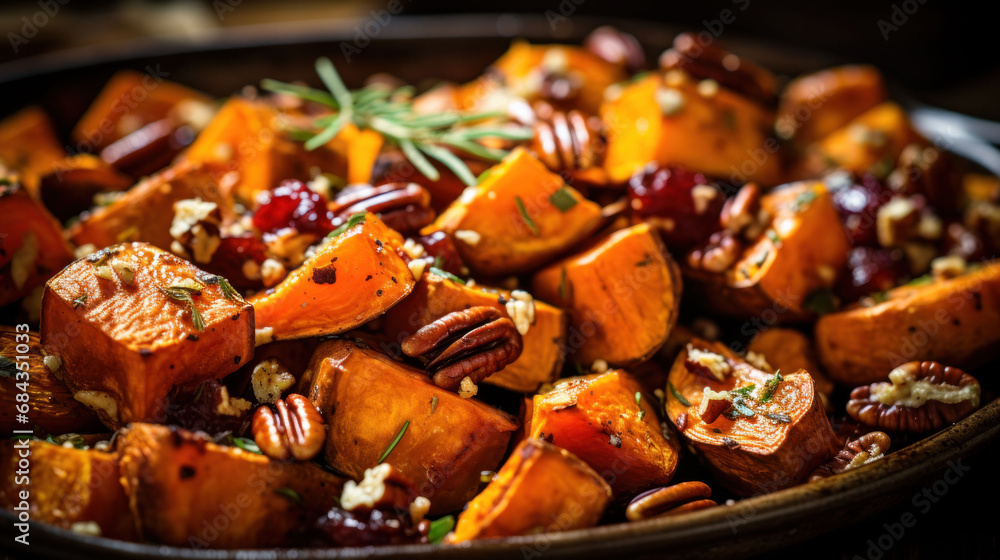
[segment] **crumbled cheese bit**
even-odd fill
[[[941,279],[947,279],[956,277],[964,273],[967,265],[966,261],[961,255],[951,255],[935,258],[931,263],[931,270],[933,277]]]
[[[767,372],[773,372],[774,368],[769,363],[763,354],[751,351],[747,351],[745,359],[749,364],[758,369]]]
[[[423,245],[411,238],[406,238],[402,247],[403,252],[412,259],[420,259],[426,255],[426,251]]]
[[[661,88],[656,89],[655,95],[655,99],[663,115],[668,116],[674,115],[684,108],[685,101],[682,92],[673,88]]]
[[[481,240],[482,235],[478,232],[473,230],[456,230],[454,236],[457,240],[461,241],[470,246],[476,246]]]
[[[273,327],[266,327],[262,328],[255,329],[255,347],[259,347],[265,344],[267,344],[273,341],[273,335],[274,331]]]
[[[464,204],[470,204],[476,197],[479,191],[478,186],[470,186],[465,188],[459,198],[459,201]]]
[[[83,535],[99,537],[102,536],[102,531],[100,525],[93,521],[79,521],[72,523],[70,528],[73,533]]]
[[[705,351],[695,348],[689,343],[687,346],[687,359],[703,367],[707,368],[712,375],[721,382],[731,374],[732,368],[724,356],[711,352]]]
[[[272,258],[268,258],[262,263],[260,272],[263,284],[267,287],[273,287],[283,280],[287,273],[283,264],[277,260]]]
[[[203,201],[199,198],[180,200],[174,203],[174,216],[169,231],[172,238],[181,240],[186,233],[190,231],[193,226],[203,221],[216,224],[221,223],[217,216],[218,205],[212,202]]]
[[[207,230],[200,224],[192,227],[190,231],[192,235],[190,242],[194,260],[199,263],[209,263],[214,253],[221,244],[221,237],[209,234]]]
[[[261,265],[253,260],[247,260],[242,264],[241,270],[244,276],[249,280],[257,280],[261,279]]]
[[[943,221],[937,216],[929,213],[922,214],[916,228],[916,234],[923,239],[934,241],[940,239],[944,231]]]
[[[283,392],[291,387],[296,382],[295,378],[287,368],[276,358],[272,357],[262,361],[254,368],[251,378],[252,389],[257,400],[262,403],[274,404],[282,396]]]
[[[702,97],[710,99],[714,97],[719,91],[719,85],[717,81],[710,79],[706,79],[699,82],[697,86],[697,91]]]
[[[513,290],[505,306],[518,331],[522,336],[526,334],[535,320],[535,305],[534,298],[527,292],[520,290]]]
[[[38,256],[38,245],[37,238],[34,232],[29,231],[22,238],[22,244],[14,253],[10,262],[11,273],[11,278],[16,289],[20,290],[24,287],[30,274],[33,270]]]
[[[686,74],[682,70],[673,69],[665,73],[663,79],[665,84],[672,87],[676,87],[679,86],[685,82],[687,78]]]
[[[473,382],[471,378],[467,376],[462,379],[459,389],[457,393],[461,398],[467,399],[476,396],[478,392],[478,386]]]
[[[220,401],[216,409],[219,414],[230,416],[239,416],[252,408],[252,404],[247,400],[240,398],[231,398],[226,387],[222,386],[220,392]]]
[[[189,260],[189,255],[185,247],[178,240],[173,240],[171,243],[170,250],[176,255]]]
[[[74,399],[80,402],[89,408],[105,415],[113,422],[117,422],[118,418],[118,403],[109,393],[101,391],[83,390],[73,394]]]
[[[423,259],[415,259],[417,260],[412,260],[408,263],[408,267],[412,275],[416,279],[420,279],[422,276],[427,265],[427,262]]]
[[[702,214],[707,210],[709,205],[719,194],[717,190],[707,185],[696,185],[691,190],[690,195],[694,203],[694,207],[697,214]]]
[[[385,480],[389,477],[392,467],[387,463],[382,463],[374,467],[365,470],[362,481],[358,484],[352,480],[345,481],[340,500],[343,510],[352,511],[362,506],[373,508],[383,497],[386,491]]]
[[[58,356],[52,355],[46,355],[43,359],[44,364],[52,373],[58,377],[57,373],[62,365],[62,360]]]
[[[412,522],[415,524],[419,524],[426,516],[429,510],[431,504],[430,500],[422,496],[417,496],[410,505],[409,510]]]
[[[592,372],[600,374],[607,372],[609,369],[609,365],[607,361],[603,359],[599,359],[594,361],[590,368]]]
[[[98,250],[95,244],[88,243],[75,248],[74,255],[76,259],[81,259],[86,257]]]

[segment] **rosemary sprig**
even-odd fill
[[[378,463],[382,463],[391,453],[395,447],[399,442],[402,438],[406,431],[411,421],[406,420],[401,429],[390,444],[383,453],[380,457]]]
[[[316,131],[295,131],[297,138],[304,138],[303,132],[311,134],[304,142],[307,150],[317,149],[333,139],[350,122],[359,128],[377,131],[390,143],[396,145],[420,172],[431,180],[438,180],[440,175],[430,159],[437,160],[469,186],[477,184],[476,178],[465,163],[448,148],[455,148],[489,161],[498,161],[506,155],[506,151],[483,145],[480,140],[488,138],[519,141],[531,139],[533,130],[522,127],[509,128],[493,125],[476,125],[475,123],[491,119],[505,119],[508,115],[498,112],[460,113],[456,112],[421,114],[414,111],[411,100],[414,88],[408,86],[395,89],[371,86],[357,90],[348,90],[332,62],[324,57],[316,61],[316,72],[328,91],[267,79],[260,82],[263,90],[286,94],[329,107],[337,113],[317,118],[313,123]]]
[[[203,319],[194,302],[192,295],[199,295],[201,291],[188,285],[175,284],[167,287],[161,287],[160,289],[168,298],[178,301],[187,303],[191,313],[193,326],[198,331],[204,331],[205,327]]]

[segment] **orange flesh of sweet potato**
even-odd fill
[[[0,185],[0,234],[0,307],[22,298],[73,260],[73,251],[64,238],[60,224],[28,191],[18,185]]]
[[[716,177],[732,178],[737,182],[753,181],[768,186],[780,183],[783,171],[777,141],[767,136],[773,122],[774,115],[759,105],[731,91],[721,88],[711,98],[700,95],[696,81],[687,76],[673,85],[665,85],[662,74],[654,73],[625,87],[618,98],[602,105],[601,116],[608,130],[608,141],[604,167],[613,182],[623,182],[650,162],[666,165],[681,166]]]
[[[594,231],[600,221],[600,207],[564,184],[560,176],[551,172],[539,161],[522,148],[518,148],[491,170],[478,186],[470,188],[421,233],[427,234],[442,231],[454,236],[456,245],[463,260],[474,272],[489,276],[501,276],[526,272],[544,264]],[[556,206],[551,199],[557,191],[566,199],[565,211]],[[479,236],[473,241],[462,235],[454,235],[459,231],[475,232]]]
[[[167,117],[176,106],[185,101],[210,102],[209,97],[179,84],[165,80],[154,74],[147,74],[124,70],[111,77],[73,130],[72,137],[79,150],[98,152],[108,145],[150,123]]]
[[[499,309],[507,316],[505,305],[500,303],[500,297],[509,300],[510,295],[508,291],[466,286],[428,272],[416,284],[412,293],[387,312],[383,319],[383,331],[396,346],[392,347],[399,353],[398,344],[422,327],[452,312],[476,306],[489,306]],[[566,335],[566,314],[557,307],[535,300],[535,320],[526,333],[522,335],[523,348],[517,360],[485,379],[483,382],[520,392],[533,392],[543,383],[550,382],[557,378],[564,362],[564,350]]]
[[[254,323],[252,306],[237,297],[228,299],[220,286],[199,278],[202,272],[184,260],[144,243],[119,244],[107,249],[111,279],[98,278],[96,267],[85,258],[73,263],[46,284],[42,305],[42,339],[51,353],[62,359],[64,380],[79,401],[81,391],[106,393],[97,412],[103,422],[113,429],[128,422],[162,418],[165,399],[173,386],[224,377],[252,358],[254,345]],[[197,330],[189,304],[169,297],[162,290],[185,281],[199,281],[205,287],[192,298],[204,324],[204,331]],[[135,276],[129,284],[114,267],[131,267]]]
[[[535,274],[532,283],[534,296],[569,311],[571,319],[569,349],[572,359],[586,365],[602,358],[612,365],[623,366],[639,362],[651,356],[664,343],[676,321],[679,308],[682,281],[679,269],[667,252],[659,236],[648,224],[642,223],[613,233],[584,251],[552,264]]]
[[[14,168],[23,174],[25,186],[32,195],[36,195],[40,176],[47,172],[54,163],[66,157],[66,152],[57,137],[50,120],[42,108],[32,106],[24,109],[0,122],[0,162]]]
[[[0,359],[7,360],[1,365],[4,373],[0,378],[0,427],[6,434],[25,427],[15,421],[18,394],[22,392],[18,385],[24,381],[27,388],[30,425],[41,427],[45,434],[87,433],[101,430],[102,426],[93,412],[74,399],[72,394],[63,382],[57,378],[56,374],[44,362],[44,356],[39,334],[34,332],[18,332],[15,328],[0,326]],[[28,364],[18,366],[18,362]]]
[[[807,372],[812,376],[818,392],[822,395],[830,396],[834,388],[833,383],[820,368],[817,354],[811,339],[798,330],[776,327],[772,327],[763,330],[751,340],[747,347],[747,351],[762,355],[773,369],[788,372],[803,370]]]
[[[839,382],[851,387],[883,380],[892,369],[906,362],[931,360],[965,369],[977,367],[997,356],[1000,349],[1000,263],[992,262],[953,279],[936,281],[926,285],[901,286],[886,293],[886,301],[868,306],[858,304],[821,317],[816,325],[815,334],[819,358],[829,375]]]
[[[489,485],[473,499],[459,516],[451,542],[456,543],[485,538],[526,535],[586,528],[597,524],[611,498],[611,489],[605,481],[585,463],[567,451],[541,440],[529,439],[520,443]]]
[[[10,510],[22,503],[20,492],[29,489],[28,510],[32,522],[40,521],[68,529],[76,522],[94,522],[98,524],[104,537],[133,541],[138,540],[134,521],[128,506],[128,500],[120,483],[118,458],[115,454],[91,450],[84,450],[38,441],[25,441],[10,440],[0,443],[0,507]],[[28,475],[18,463],[23,458],[29,462]]]
[[[78,245],[93,244],[99,249],[118,243],[130,241],[144,241],[168,251],[173,240],[170,234],[170,227],[174,217],[173,203],[181,200],[198,198],[218,204],[224,214],[230,207],[229,191],[220,186],[207,167],[191,162],[180,162],[140,182],[108,206],[96,209],[69,229],[71,240]]]
[[[886,93],[881,75],[875,67],[863,65],[847,65],[827,69],[799,77],[791,81],[781,95],[776,128],[784,138],[793,138],[796,144],[805,145],[821,139],[846,125],[852,120],[885,100]]]
[[[208,442],[192,432],[158,425],[136,423],[125,429],[118,438],[117,448],[121,457],[122,482],[144,539],[169,545],[199,548],[256,548],[282,545],[290,533],[308,525],[334,505],[339,497],[345,480],[325,471],[316,464],[304,462],[282,463],[257,454]],[[220,516],[227,522],[217,521]]]
[[[680,451],[676,438],[665,439],[651,397],[644,395],[640,384],[623,370],[613,370],[604,374],[570,378],[558,381],[553,390],[535,396],[529,439],[542,438],[571,452],[589,465],[610,483],[616,499],[630,498],[639,491],[668,483],[676,470]]]
[[[322,246],[315,255],[289,274],[279,285],[252,298],[258,329],[272,328],[274,340],[335,334],[348,331],[382,314],[410,293],[415,282],[406,262],[399,254],[404,239],[373,214],[366,214],[364,222],[348,229]]]
[[[324,343],[317,349],[309,368],[299,383],[299,392],[307,397],[319,408],[329,428],[324,458],[336,470],[359,480],[366,469],[375,466],[408,421],[405,431],[385,460],[415,482],[420,494],[431,500],[431,514],[441,514],[460,509],[479,489],[481,472],[496,469],[505,453],[512,433],[518,427],[514,418],[475,399],[464,399],[433,384],[424,372],[394,361],[385,355],[347,340],[333,340]]]
[[[696,339],[691,344],[694,348],[715,353],[726,358],[732,368],[732,374],[720,382],[692,372],[685,363],[689,350],[683,350],[674,363],[668,378],[667,415],[681,433],[694,447],[704,462],[727,487],[742,496],[775,491],[801,482],[818,466],[837,453],[841,446],[828,420],[811,376],[806,371],[784,372],[769,402],[759,402],[767,383],[775,375],[757,370],[730,352],[724,344]],[[739,417],[733,420],[721,415],[711,423],[703,422],[699,412],[705,389],[722,392],[745,387],[751,384],[757,386],[745,400],[755,413],[751,418]],[[675,396],[674,390],[691,404],[687,407]]]

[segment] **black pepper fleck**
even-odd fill
[[[154,353],[148,348],[140,348],[139,351],[140,356],[145,357],[151,356]]]
[[[241,360],[241,356],[240,355],[236,355],[235,357],[234,355],[234,363],[238,365]]]
[[[192,333],[187,335],[187,340],[192,341],[198,341],[199,339],[200,338],[196,335]]]
[[[196,472],[194,468],[183,464],[180,468],[180,479],[183,480],[191,478],[195,476]]]
[[[365,281],[368,281],[372,279],[374,277],[371,275],[367,275],[365,279]]]
[[[383,293],[383,290],[380,289],[376,291],[376,295],[377,297],[381,297]]]

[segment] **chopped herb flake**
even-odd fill
[[[791,423],[791,418],[789,415],[781,413],[765,413],[764,416],[769,419],[777,423]]]
[[[5,357],[0,356],[0,376],[10,378],[16,377],[18,369],[15,361]]]
[[[434,397],[433,395],[431,401],[430,414],[433,415],[438,405],[439,400],[437,396],[435,395]]]
[[[238,448],[244,451],[257,454],[263,454],[262,452],[254,440],[246,438],[241,437],[233,438],[233,445]]]
[[[466,281],[455,275],[451,273],[436,267],[437,266],[433,266],[429,268],[430,272],[459,284],[466,285]]]
[[[743,397],[744,396],[736,395],[732,400],[732,409],[727,413],[731,414],[734,419],[740,416],[750,418],[755,415],[754,411],[749,407]]]
[[[564,187],[560,187],[549,197],[549,201],[562,212],[565,213],[578,203],[577,199],[571,194],[568,188]]]
[[[480,184],[488,178],[492,173],[494,168],[490,167],[482,172],[476,179],[477,185]]]
[[[402,427],[394,439],[386,449],[380,457],[378,463],[383,463],[390,454],[395,447],[403,437],[411,421],[408,420],[404,422]]]
[[[448,533],[452,531],[455,525],[455,519],[453,515],[448,515],[432,521],[431,521],[428,533],[428,542],[433,544],[441,542],[446,537]]]
[[[80,306],[85,305],[88,296],[85,294],[79,296],[72,301],[72,307],[75,309]]]
[[[816,199],[817,195],[813,189],[809,189],[797,195],[792,204],[792,211],[799,212],[803,210],[812,202]]]
[[[838,306],[836,297],[830,288],[822,288],[811,293],[803,303],[803,308],[811,311],[821,316],[832,312],[836,310]]]
[[[775,245],[780,245],[781,241],[780,237],[775,230],[771,229],[767,229],[765,234],[771,242]]]
[[[522,219],[531,232],[536,236],[540,236],[540,232],[537,226],[528,214],[523,201],[519,196],[515,196],[515,203]]]
[[[729,393],[734,395],[747,396],[755,389],[756,385],[755,384],[751,384],[737,389],[730,390]]]
[[[775,371],[774,377],[766,382],[764,390],[760,397],[758,399],[758,403],[766,403],[771,400],[778,386],[783,379],[779,371]]]
[[[336,237],[348,230],[364,222],[366,214],[365,212],[359,212],[350,216],[346,222],[331,232],[327,237]]]
[[[301,505],[303,504],[303,500],[300,494],[294,490],[286,487],[282,487],[275,490],[274,492],[286,498],[294,503]]]
[[[195,305],[192,294],[200,293],[195,289],[186,285],[177,284],[167,287],[160,287],[161,291],[171,299],[178,301],[187,303],[191,313],[193,327],[199,331],[204,331],[205,327],[202,316]]]
[[[682,405],[686,407],[690,407],[691,403],[679,393],[672,383],[668,381],[668,387],[669,391],[673,397],[677,399]]]
[[[241,295],[233,287],[226,278],[219,275],[209,274],[199,275],[199,279],[207,285],[216,285],[220,288],[227,300],[236,301],[244,301]]]

